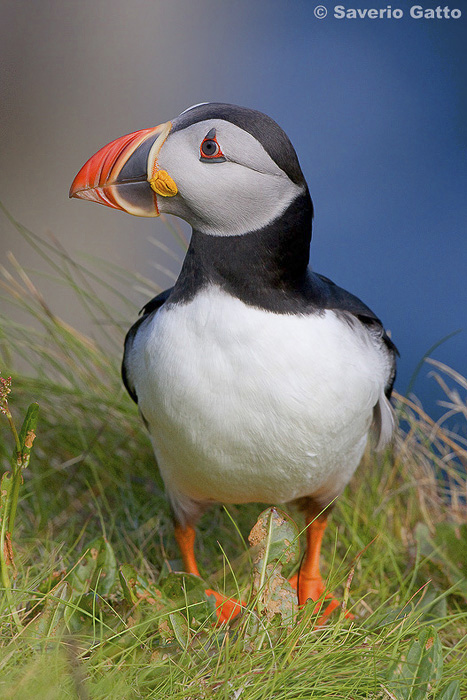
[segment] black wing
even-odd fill
[[[138,398],[133,384],[131,378],[131,374],[129,364],[129,360],[135,337],[140,326],[150,315],[158,310],[165,302],[171,294],[173,287],[162,292],[151,300],[141,309],[140,314],[142,314],[129,330],[125,338],[124,345],[124,352],[121,371],[123,382],[131,398],[138,404]]]
[[[391,369],[385,389],[388,400],[391,395],[396,375],[396,358],[399,354],[397,348],[385,331],[382,323],[372,310],[357,297],[337,285],[325,276],[310,271],[310,279],[315,303],[322,308],[350,314],[356,318],[372,332],[381,337],[391,359]]]

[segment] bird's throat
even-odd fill
[[[297,197],[281,215],[264,228],[234,236],[214,236],[194,230],[184,263],[170,300],[175,303],[191,300],[197,291],[209,284],[216,284],[232,295],[237,297],[246,303],[275,311],[288,310],[293,299],[302,297],[305,288],[311,238],[313,208],[310,196],[307,191]]]

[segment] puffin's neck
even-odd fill
[[[282,306],[289,306],[292,299],[296,299],[304,293],[305,288],[311,238],[313,207],[308,189],[293,201],[282,215],[261,229],[236,236],[214,236],[194,230],[182,269],[169,301],[177,303],[191,300],[196,292],[209,284],[216,284],[227,292],[248,304],[280,312]]]

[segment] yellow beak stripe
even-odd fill
[[[170,176],[165,170],[157,170],[154,174],[154,176],[148,181],[153,191],[162,196],[166,197],[170,197],[176,195],[178,191],[178,189],[174,181]]]

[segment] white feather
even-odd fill
[[[178,516],[190,518],[191,503],[212,501],[239,503],[255,501],[279,503],[310,495],[326,503],[341,493],[361,460],[375,408],[381,398],[389,370],[388,359],[379,342],[364,329],[360,333],[332,311],[307,315],[281,315],[248,306],[213,286],[199,293],[190,303],[161,308],[153,318],[143,323],[136,337],[130,359],[130,370],[142,412],[148,422],[159,467]],[[385,439],[391,427],[385,415],[382,433]]]

